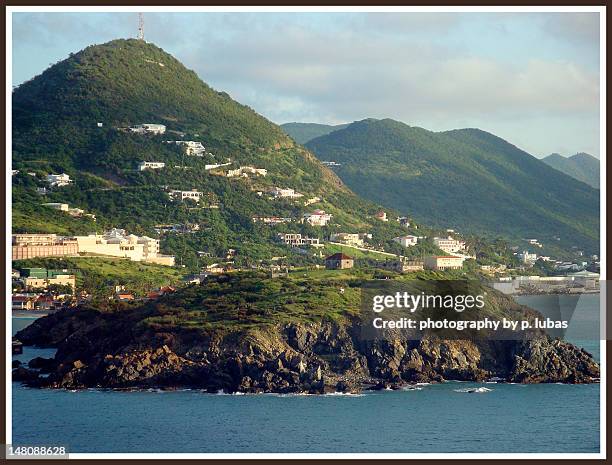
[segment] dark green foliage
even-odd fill
[[[554,236],[560,236],[562,246],[578,245],[588,251],[597,251],[599,240],[599,192],[555,170],[523,151],[494,135],[475,129],[467,129],[436,133],[391,120],[377,120],[369,119],[353,123],[347,128],[310,141],[307,145],[320,159],[343,163],[335,171],[358,195],[411,215],[419,220],[442,227],[452,227],[466,232],[480,234],[484,232],[494,237],[501,235],[512,238],[537,237],[544,243],[552,241]]]
[[[277,232],[300,232],[323,239],[333,231],[373,232],[375,243],[391,243],[390,239],[405,231],[394,221],[384,225],[372,217],[378,207],[360,199],[342,185],[339,179],[310,153],[287,137],[280,128],[222,93],[214,91],[172,57],[154,45],[134,40],[117,40],[102,45],[89,47],[48,69],[41,75],[17,88],[13,94],[13,167],[22,172],[13,178],[13,230],[23,232],[46,232],[82,234],[118,227],[135,234],[157,237],[154,227],[159,224],[198,224],[199,230],[193,233],[163,235],[161,243],[162,252],[176,255],[178,264],[193,270],[204,264],[224,259],[229,248],[237,249],[235,260],[238,266],[250,266],[275,256],[287,256],[289,262],[297,264],[320,263],[320,259],[291,250],[275,241]],[[252,223],[253,216],[277,216],[297,219],[316,208],[323,208],[334,215],[333,227],[317,228],[296,222],[275,227]],[[251,165],[268,170],[268,176],[249,179],[228,179],[205,170],[205,164],[224,162],[228,157],[234,162],[232,166]],[[54,189],[45,197],[35,194],[35,188],[45,186],[45,174],[65,172],[75,179],[74,185]],[[44,202],[64,202],[96,215],[97,221],[75,219],[65,214],[40,206]],[[163,141],[181,139],[182,133],[185,140],[198,140],[213,154],[202,157],[187,156],[179,146]],[[273,200],[257,193],[275,186],[292,188],[305,195],[301,201]],[[207,194],[199,206],[191,201],[171,202],[167,189],[198,190]],[[160,123],[167,126],[166,134],[158,136],[130,133],[124,128],[141,123]],[[166,168],[154,171],[137,171],[137,164],[142,160],[165,162]],[[322,198],[321,202],[305,207],[302,201],[314,196]],[[36,179],[27,175],[28,170],[37,173]],[[207,257],[198,257],[198,251],[207,253]]]

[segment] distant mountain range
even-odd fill
[[[334,170],[350,188],[362,196],[435,225],[454,227],[460,230],[519,238],[537,238],[548,242],[560,236],[559,245],[579,247],[594,251],[598,249],[599,235],[599,194],[597,190],[562,173],[497,136],[478,129],[464,129],[441,132],[433,132],[389,119],[380,120],[366,119],[312,140],[305,145],[321,159],[340,163]]]
[[[550,166],[566,174],[595,188],[599,189],[600,185],[600,160],[587,153],[578,153],[569,157],[564,157],[557,153],[554,153],[541,160]]]
[[[312,123],[301,123],[293,122],[291,123],[287,123],[280,125],[283,130],[297,142],[300,144],[304,144],[313,139],[330,133],[334,131],[346,128],[350,124],[331,125]]]

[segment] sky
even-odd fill
[[[292,121],[337,124],[369,118],[390,118],[436,131],[468,127],[475,127],[494,133],[539,158],[554,152],[567,156],[582,151],[599,157],[599,116],[600,112],[599,13],[178,13],[149,13],[145,13],[145,38],[175,56],[215,89],[228,92],[231,96],[278,124]],[[137,35],[137,13],[46,13],[12,13],[12,63],[13,85],[17,85],[43,72],[46,68],[89,45]]]

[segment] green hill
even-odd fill
[[[301,262],[315,260],[289,249],[275,240],[277,232],[298,232],[322,238],[334,231],[371,232],[374,244],[385,244],[392,250],[402,251],[392,238],[407,231],[395,222],[383,223],[373,218],[380,207],[355,195],[341,183],[338,177],[301,146],[295,144],[279,127],[223,93],[212,89],[174,58],[153,44],[131,39],[91,46],[52,66],[43,73],[13,91],[13,169],[20,170],[13,178],[13,232],[86,233],[118,226],[132,233],[158,237],[154,227],[159,224],[195,224],[199,229],[192,233],[163,235],[161,244],[162,252],[178,255],[178,261],[193,269],[205,262],[224,258],[229,248],[237,249],[236,264],[247,265],[275,257],[288,256],[290,261]],[[268,170],[266,177],[227,178],[204,166],[224,162],[229,158],[233,164],[222,169],[249,165]],[[333,215],[333,226],[317,228],[297,222],[305,213],[319,208]],[[75,181],[73,185],[52,189],[46,196],[39,195],[35,189],[46,186],[45,175],[62,172],[69,174]],[[41,206],[42,202],[64,202],[96,215],[97,220],[78,218]],[[168,144],[166,140],[191,140],[201,142],[208,152],[203,157],[187,156],[180,146]],[[171,202],[167,189],[198,190],[205,194],[199,205],[189,201]],[[292,188],[305,196],[298,200],[270,199],[266,191],[274,186]],[[126,128],[143,123],[164,124],[168,129],[164,135],[136,134]],[[253,216],[292,217],[294,222],[274,227],[253,223]],[[142,161],[164,162],[167,166],[159,170],[137,171],[137,164]],[[305,207],[305,199],[321,198]]]
[[[321,159],[341,163],[334,169],[345,183],[359,195],[414,216],[418,220],[439,226],[454,227],[462,231],[501,234],[513,238],[535,237],[546,243],[560,236],[559,245],[566,247],[577,246],[594,252],[598,250],[599,234],[599,195],[598,191],[556,170],[500,138],[478,129],[466,129],[441,132],[434,132],[388,119],[382,120],[368,119],[351,124],[348,128],[311,140],[306,146]]]
[[[554,153],[542,159],[542,161],[555,169],[564,173],[599,190],[600,182],[600,160],[586,153],[579,153],[569,157],[564,157],[556,153]]]
[[[282,124],[280,127],[299,144],[304,144],[313,139],[330,133],[334,131],[346,128],[350,124],[329,125],[314,123],[303,123],[294,122]]]

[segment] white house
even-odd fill
[[[534,264],[537,260],[537,254],[533,253],[529,253],[528,251],[524,251],[516,256],[521,260],[521,262],[525,264]]]
[[[169,195],[172,200],[179,200],[183,201],[185,199],[191,199],[195,201],[195,202],[199,202],[201,197],[205,194],[201,192],[194,189],[189,191],[175,190],[170,190]]]
[[[433,240],[435,246],[448,253],[452,253],[464,250],[465,248],[465,242],[459,240],[453,239],[450,235],[446,238],[434,237]]]
[[[276,187],[272,189],[269,192],[273,197],[278,198],[298,198],[303,197],[303,194],[295,192],[294,189],[288,188],[280,188]]]
[[[68,211],[69,209],[69,204],[65,203],[44,203],[41,205],[51,208],[62,211]]]
[[[46,178],[47,181],[51,187],[60,187],[65,186],[70,184],[74,181],[70,179],[69,175],[63,173],[61,174],[48,174]]]
[[[394,237],[393,241],[398,243],[404,247],[410,247],[416,245],[418,241],[418,236],[408,235],[404,236]]]
[[[143,171],[147,169],[160,169],[165,167],[165,163],[163,162],[153,162],[143,161],[139,163],[138,168],[139,171]]]
[[[131,132],[142,134],[148,133],[151,134],[164,134],[166,130],[166,126],[161,124],[143,123],[144,124],[137,125],[129,128]]]
[[[231,165],[231,161],[228,162],[220,164],[206,164],[205,166],[205,170],[210,170],[225,166]]]
[[[311,213],[304,214],[303,220],[313,226],[326,226],[329,221],[331,221],[332,215],[327,213],[322,210],[316,210]]]
[[[266,169],[251,167],[253,166],[242,166],[237,169],[233,170],[228,170],[227,177],[248,177],[249,174],[260,176],[267,176],[267,171]]]
[[[388,221],[387,215],[385,211],[380,211],[375,214],[375,218],[381,221],[386,222]]]
[[[464,257],[450,256],[429,256],[425,257],[424,262],[424,269],[435,270],[458,269],[463,267]]]
[[[179,145],[185,147],[185,153],[190,156],[204,156],[206,150],[202,143],[198,141],[187,141],[177,140],[175,141],[169,140],[164,142]]]
[[[361,234],[357,233],[345,233],[339,232],[341,233],[334,233],[330,235],[330,241],[336,242],[340,243],[359,247],[363,247],[364,243],[363,239]]]
[[[78,236],[74,237],[78,245],[78,251],[87,253],[128,258],[133,261],[140,261],[153,263],[170,266],[174,265],[175,260],[174,256],[164,255],[160,254],[159,240],[144,236],[140,237],[132,234],[126,234],[125,230],[113,228],[113,229],[102,234],[91,234],[87,236]]]
[[[322,246],[318,238],[312,238],[302,235],[298,233],[279,233],[277,236],[279,240],[292,247],[309,246],[317,247]]]

